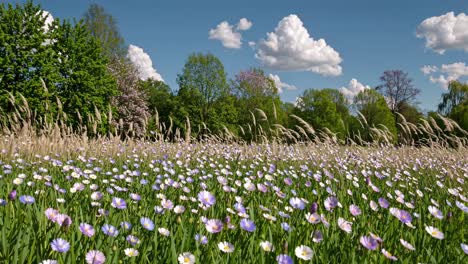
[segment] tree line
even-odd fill
[[[186,137],[200,140],[215,135],[221,135],[225,138],[238,138],[249,142],[282,137],[287,141],[308,140],[327,138],[335,141],[361,143],[381,140],[393,143],[424,142],[425,138],[435,134],[452,134],[466,138],[468,127],[468,85],[455,81],[450,83],[447,93],[443,94],[437,111],[424,114],[417,108],[416,100],[420,90],[416,88],[408,74],[400,70],[385,71],[380,78],[380,85],[370,89],[365,89],[351,99],[345,97],[337,88],[307,89],[299,96],[296,103],[282,102],[274,82],[259,68],[252,68],[241,71],[230,80],[221,61],[214,54],[192,53],[177,76],[178,90],[172,89],[164,82],[151,79],[140,80],[137,69],[128,59],[124,40],[119,32],[116,20],[99,5],[92,4],[80,20],[63,20],[56,18],[48,25],[47,14],[40,7],[29,0],[26,4],[0,5],[0,111],[2,127],[11,127],[21,119],[36,120],[35,124],[39,126],[55,122],[81,133],[92,135],[116,134],[125,137],[160,137],[167,140]]]

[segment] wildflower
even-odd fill
[[[264,251],[269,252],[273,251],[274,249],[274,248],[271,242],[267,241],[262,241],[261,243],[260,241],[260,246]]]
[[[302,210],[305,208],[305,204],[304,201],[300,198],[296,197],[289,199],[289,203],[293,208],[297,209]]]
[[[123,229],[128,231],[129,230],[130,230],[132,226],[131,223],[124,221],[125,222],[121,222],[120,225]]]
[[[378,245],[377,241],[373,238],[369,236],[362,236],[360,239],[360,243],[366,248],[370,250],[375,250],[378,246]]]
[[[252,221],[248,219],[242,219],[240,222],[240,224],[241,228],[245,230],[246,231],[250,232],[254,232],[256,228],[256,227],[253,221]]]
[[[106,224],[101,228],[103,232],[103,233],[110,236],[115,237],[119,234],[119,232],[115,227],[111,225]]]
[[[230,253],[234,251],[234,246],[230,243],[225,241],[223,242],[218,243],[218,248],[222,251],[226,253]]]
[[[357,216],[361,214],[361,211],[359,207],[353,204],[351,205],[350,205],[349,209],[350,213],[354,216]]]
[[[351,233],[352,231],[352,222],[349,222],[344,219],[340,217],[339,219],[338,217],[338,224],[339,228],[346,232],[347,233]]]
[[[460,245],[465,254],[468,254],[468,245],[461,243]]]
[[[141,225],[147,230],[151,231],[154,230],[154,224],[152,220],[146,217],[142,217],[140,220]]]
[[[173,209],[176,214],[180,214],[184,212],[185,211],[185,207],[180,205],[178,205],[173,208],[175,209]]]
[[[389,202],[384,198],[379,198],[378,201],[379,205],[383,208],[388,208],[389,204]]]
[[[17,195],[17,191],[15,190],[13,190],[9,193],[8,198],[11,202],[12,201],[15,200]]]
[[[60,214],[58,210],[51,208],[49,208],[45,210],[45,214],[48,219],[54,222],[55,222],[58,215]]]
[[[208,243],[208,239],[207,237],[203,235],[204,236],[201,236],[198,234],[195,235],[195,240],[199,242],[203,245],[207,244]]]
[[[5,206],[7,203],[7,201],[3,199],[0,199],[0,204],[1,206]]]
[[[56,260],[46,259],[48,260],[44,260],[39,264],[58,264],[58,261]]]
[[[112,201],[111,206],[118,209],[125,209],[127,206],[126,201],[124,199],[116,197],[112,198]]]
[[[86,254],[85,259],[87,264],[101,264],[105,263],[106,257],[105,259],[105,255],[100,251],[96,250],[91,250]]]
[[[126,239],[128,243],[129,242],[132,246],[134,246],[140,243],[140,241],[137,237],[132,235],[128,235]]]
[[[95,234],[95,229],[90,225],[86,223],[81,223],[79,226],[79,228],[82,234],[86,236],[91,237]]]
[[[126,256],[130,257],[134,257],[139,255],[139,253],[137,249],[132,248],[128,248],[124,250]]]
[[[180,264],[191,264],[195,263],[195,257],[192,253],[188,252],[184,252],[178,256],[178,260]]]
[[[316,230],[312,232],[312,241],[316,243],[320,243],[323,239],[323,235],[321,231],[320,230]]]
[[[332,210],[337,206],[338,206],[338,201],[336,197],[332,196],[328,197],[324,202],[324,205],[327,211],[331,211]]]
[[[166,236],[170,236],[170,231],[168,229],[164,228],[158,228],[158,232],[162,235],[168,237]]]
[[[383,247],[381,251],[384,256],[389,259],[394,261],[398,260],[397,258],[390,253],[384,249],[383,250]]]
[[[290,227],[288,223],[284,222],[283,223],[282,221],[281,226],[283,229],[284,230],[288,232],[289,230],[290,232]]]
[[[299,258],[305,260],[309,260],[312,258],[313,254],[313,252],[311,248],[307,246],[302,245],[300,246],[295,248],[295,255]]]
[[[441,231],[434,227],[430,226],[426,226],[425,229],[431,236],[440,240],[444,239],[444,235]]]
[[[139,201],[141,200],[141,196],[140,195],[135,193],[131,193],[130,196],[131,199],[135,201]]]
[[[312,224],[316,224],[320,223],[320,215],[319,215],[316,213],[306,213],[306,215],[305,216],[307,221]]]
[[[437,207],[433,206],[429,206],[428,209],[431,214],[432,215],[436,218],[439,219],[443,219],[443,215],[442,213]]]
[[[215,204],[216,200],[215,196],[209,192],[207,191],[201,191],[198,195],[198,200],[204,205],[208,207],[210,207]]]
[[[25,195],[24,196],[20,196],[19,199],[21,203],[26,204],[33,204],[35,202],[35,198],[31,196]]]
[[[223,223],[221,220],[215,219],[210,219],[206,222],[205,226],[208,232],[211,233],[218,233],[222,231],[223,227]]]
[[[416,250],[415,249],[413,245],[412,245],[408,242],[402,239],[400,239],[400,243],[406,248],[412,251]]]
[[[171,210],[172,210],[172,209],[174,206],[173,202],[169,200],[164,199],[161,201],[161,205],[164,209]]]
[[[290,256],[283,254],[279,255],[278,255],[276,259],[278,263],[279,264],[293,264],[293,260]]]
[[[54,239],[51,243],[52,250],[63,253],[63,252],[67,252],[70,248],[70,246],[69,242],[61,238],[56,238],[58,239]]]

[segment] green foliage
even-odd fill
[[[97,4],[91,4],[86,12],[83,16],[85,26],[90,32],[92,36],[99,40],[106,55],[111,58],[117,57],[121,58],[125,56],[126,52],[124,45],[125,42],[119,31],[116,20],[113,16],[105,11],[103,7]]]
[[[316,129],[322,130],[328,128],[332,133],[337,133],[339,138],[344,138],[346,134],[346,127],[345,123],[349,117],[349,113],[345,97],[337,90],[333,89],[325,89],[319,90],[309,89],[304,91],[303,95],[299,99],[298,105],[295,111],[296,115],[300,117],[312,125]]]
[[[366,89],[360,92],[354,99],[356,110],[360,112],[365,119],[366,120],[361,120],[362,126],[358,133],[360,133],[362,138],[369,141],[371,140],[371,129],[375,127],[381,128],[383,127],[389,131],[394,140],[397,138],[397,131],[394,117],[383,96],[379,94],[376,90],[372,89]]]
[[[455,121],[459,124],[461,128],[468,131],[468,84],[463,84],[457,81],[453,81],[449,83],[448,92],[442,95],[442,100],[438,107],[438,112],[447,116]]]
[[[57,60],[57,54],[50,48],[51,31],[43,28],[45,19],[39,6],[33,5],[31,1],[23,5],[0,5],[0,107],[6,113],[14,111],[14,101],[10,102],[8,93],[11,93],[18,100],[20,93],[25,97],[30,107],[38,115],[53,114],[55,109],[50,106],[54,100],[55,85],[59,79],[58,70],[53,63]],[[44,82],[47,89],[43,88],[41,77]]]
[[[213,108],[216,106],[216,101],[226,95],[228,91],[228,87],[224,67],[220,60],[212,54],[206,54],[199,53],[190,55],[180,75],[178,73],[177,82],[179,86],[178,96],[181,109],[181,113],[187,113],[192,123],[196,127],[205,124],[208,128],[213,127],[213,114],[217,111]],[[185,120],[185,116],[179,119]]]

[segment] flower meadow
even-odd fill
[[[142,142],[131,145],[122,143],[108,142],[90,149],[69,147],[68,151],[52,153],[28,153],[19,149],[2,150],[0,157],[0,262],[5,263],[381,263],[388,262],[411,263],[468,263],[468,153],[466,149],[338,146],[327,144],[300,144],[292,145],[274,144],[250,145],[211,143],[158,143]]]

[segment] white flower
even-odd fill
[[[316,213],[314,213],[312,214],[308,212],[305,216],[308,222],[314,224],[318,224],[320,221],[320,215],[319,215]]]
[[[180,264],[191,264],[195,263],[195,257],[192,253],[188,252],[184,252],[178,256],[178,260]]]
[[[414,246],[412,245],[408,242],[402,239],[400,239],[400,243],[406,248],[412,251],[415,250]]]
[[[351,233],[352,231],[352,223],[347,221],[344,219],[340,217],[338,220],[338,224],[339,228],[346,232],[347,233]]]
[[[439,219],[443,219],[443,215],[442,213],[437,207],[433,206],[429,206],[428,209],[431,214],[436,218]]]
[[[307,246],[302,245],[298,247],[296,247],[295,251],[295,255],[299,258],[305,260],[309,260],[312,258],[313,254],[313,252],[311,248]]]
[[[162,235],[164,236],[168,236],[170,235],[170,231],[168,229],[164,228],[158,228],[158,232]]]
[[[267,241],[264,241],[260,242],[260,245],[263,250],[267,252],[275,251],[274,250],[274,248],[271,242]]]
[[[230,253],[234,251],[234,246],[230,243],[225,241],[223,242],[218,243],[218,248],[222,251],[226,253]]]
[[[137,250],[133,248],[128,248],[124,250],[126,256],[127,255],[129,257],[134,257],[139,255],[139,254],[138,250]]]
[[[425,229],[432,237],[436,238],[441,240],[444,239],[444,235],[441,231],[434,227],[430,226],[426,226]]]

